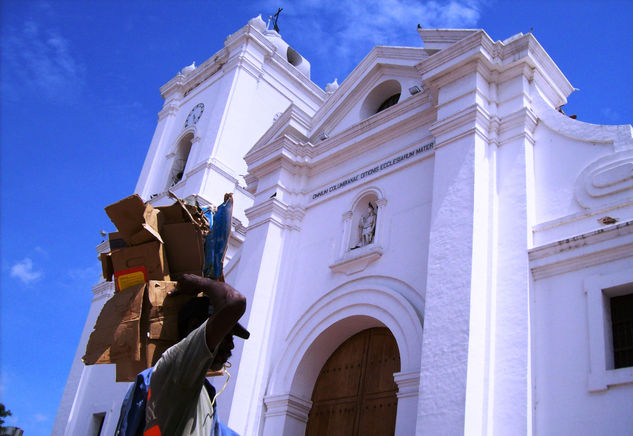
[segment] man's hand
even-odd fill
[[[200,292],[203,292],[205,288],[209,286],[208,280],[212,280],[206,278],[191,274],[183,274],[181,278],[178,280],[175,290],[169,291],[168,295],[176,295],[180,294],[191,295],[195,295]]]
[[[207,322],[206,333],[207,344],[210,350],[213,350],[218,343],[220,343],[225,336],[230,333],[233,327],[244,313],[246,308],[246,298],[231,286],[223,282],[219,282],[212,279],[189,274],[184,274],[177,284],[176,290],[172,291],[169,295],[182,294],[194,295],[201,291],[208,296],[213,307],[213,313]]]

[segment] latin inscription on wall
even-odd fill
[[[340,181],[324,189],[318,191],[312,194],[311,199],[314,200],[336,191],[344,187],[357,182],[365,178],[376,174],[393,166],[401,164],[417,155],[431,151],[434,147],[434,143],[432,142],[411,150],[400,155],[361,172],[353,176]]]

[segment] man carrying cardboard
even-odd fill
[[[213,399],[203,387],[208,369],[217,370],[221,369],[231,355],[233,347],[233,335],[247,339],[249,334],[238,322],[246,308],[246,298],[229,285],[225,283],[189,274],[185,274],[178,282],[178,286],[170,295],[178,294],[195,295],[202,291],[206,297],[194,297],[180,310],[178,323],[181,339],[177,344],[166,350],[154,367],[150,382],[145,415],[145,436],[199,435],[214,436],[213,415]]]

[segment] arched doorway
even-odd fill
[[[312,395],[313,404],[309,414],[305,436],[340,435],[393,435],[395,431],[397,404],[397,387],[394,381],[393,373],[400,371],[400,357],[396,341],[389,329],[380,327],[365,330],[349,338],[331,355],[319,373]]]

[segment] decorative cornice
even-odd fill
[[[490,126],[490,116],[481,105],[473,104],[447,117],[437,121],[431,126],[430,130],[437,141],[435,148],[439,148],[465,136],[478,132],[483,138],[487,139]]]
[[[312,402],[301,398],[289,393],[290,394],[272,395],[264,396],[264,404],[266,408],[265,416],[267,418],[279,416],[289,416],[307,424],[309,412],[312,406]]]
[[[615,238],[627,235],[633,234],[633,221],[629,221],[615,225],[602,229],[596,230],[591,232],[530,249],[529,254],[530,261],[544,258],[583,247],[592,245]]]
[[[244,237],[245,237],[247,228],[242,223],[238,218],[234,217],[233,216],[231,220],[232,228],[232,234],[235,234],[239,235],[241,240],[243,241]]]
[[[584,268],[598,264],[610,262],[623,258],[633,256],[633,220],[591,232],[531,249],[528,253],[532,272],[535,279],[540,279],[557,275],[567,272]]]
[[[624,125],[600,125],[588,123],[572,119],[567,116],[560,113],[552,107],[537,93],[533,98],[532,103],[532,107],[541,122],[553,130],[562,135],[570,138],[588,143],[595,143],[608,145],[612,144],[615,151],[633,150],[633,128],[630,124]]]
[[[541,87],[552,95],[552,99],[561,104],[565,103],[567,97],[574,89],[532,34],[527,34],[511,40],[506,45],[502,42],[493,42],[485,32],[481,30],[434,54],[416,66],[426,86],[440,86],[473,71],[472,64],[477,64],[477,70],[489,81],[495,71],[501,81],[510,78],[505,76],[506,71],[511,71],[510,77],[516,75],[517,71],[522,71],[530,81],[538,77]],[[522,67],[517,70],[517,65]],[[480,67],[485,64],[485,68]]]
[[[115,290],[114,286],[114,282],[110,281],[106,281],[104,280],[93,286],[92,290],[93,292],[93,301],[104,298],[109,298],[113,295]]]
[[[388,138],[393,138],[394,130],[400,135],[420,126],[428,124],[436,119],[436,110],[429,105],[428,94],[421,93],[382,111],[340,132],[324,141],[316,142],[312,149],[312,157],[317,157],[328,153],[335,149],[340,149],[342,144],[354,145],[354,150],[352,154],[357,155],[359,150],[355,146],[362,142],[365,146],[372,148],[369,144],[380,145]],[[411,129],[407,129],[406,125],[411,125]]]
[[[259,160],[255,161],[252,156],[248,159],[252,162],[247,162],[249,174],[259,178],[276,170],[283,169],[295,173],[297,168],[306,164],[300,145],[290,137],[284,135],[267,145],[266,150],[258,150]]]
[[[264,75],[264,66],[258,59],[254,59],[250,56],[246,56],[247,53],[232,58],[226,63],[225,68],[226,72],[228,73],[235,69],[239,68],[252,76],[258,80]]]
[[[163,98],[167,99],[171,94],[180,93],[183,97],[187,95],[194,89],[207,80],[221,69],[228,59],[228,51],[223,48],[191,72],[186,75],[180,73],[160,88],[160,91]]]
[[[505,115],[499,120],[499,124],[497,132],[498,137],[497,139],[500,146],[518,139],[528,139],[533,145],[535,141],[533,136],[538,120],[536,116],[530,108],[524,107],[519,110],[511,114]]]
[[[105,253],[107,253],[111,251],[110,249],[109,240],[107,239],[104,241],[103,241],[96,246],[96,250],[98,254]]]
[[[415,398],[419,395],[420,373],[419,371],[414,371],[410,372],[402,372],[394,373],[394,381],[398,387],[397,398]]]
[[[340,258],[335,260],[329,267],[335,273],[342,273],[349,275],[365,270],[369,264],[379,259],[383,253],[382,247],[374,244],[371,244],[364,247],[348,251]]]
[[[245,161],[249,166],[271,152],[280,149],[271,144],[285,136],[295,143],[306,142],[307,138],[305,135],[309,129],[310,121],[310,116],[292,103],[277,119],[273,124],[247,153],[244,157]]]
[[[423,80],[429,80],[442,71],[454,68],[454,64],[458,61],[462,61],[462,58],[466,58],[466,54],[473,55],[474,53],[469,53],[477,48],[488,44],[488,47],[492,48],[492,42],[483,30],[479,30],[474,33],[446,48],[435,53],[415,66]]]
[[[283,229],[294,230],[300,230],[299,224],[305,215],[305,209],[299,206],[292,205],[288,205],[275,198],[270,198],[260,203],[254,205],[250,208],[244,211],[249,221],[247,232],[260,226],[269,223],[273,224]]]
[[[158,114],[158,119],[159,121],[169,116],[173,116],[177,113],[179,109],[179,105],[174,103],[175,102],[171,102],[167,104],[163,107],[163,108]]]
[[[228,166],[223,163],[218,159],[213,157],[205,161],[201,161],[193,168],[185,173],[183,178],[181,182],[182,182],[196,174],[202,171],[211,170],[221,175],[233,183],[237,184],[238,180],[237,176],[233,170]]]
[[[195,89],[203,83],[209,80],[215,74],[222,69],[227,60],[227,54],[225,49],[221,50],[213,57],[211,61],[208,60],[195,70],[183,85],[183,97],[187,96]]]

